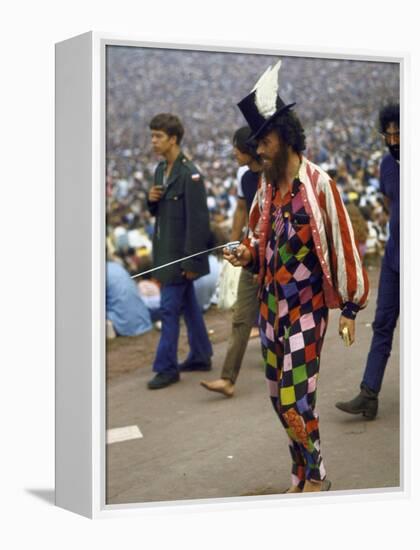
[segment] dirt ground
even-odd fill
[[[107,340],[107,351],[106,355],[107,377],[108,381],[122,374],[134,371],[136,369],[144,367],[151,369],[160,335],[158,330],[155,329],[145,334],[133,337],[118,337],[111,340]],[[204,315],[205,322],[210,335],[210,339],[213,344],[217,344],[226,340],[230,333],[232,314],[230,310],[219,310],[216,306],[212,306]],[[188,350],[188,345],[186,327],[182,321],[179,345],[179,360],[181,361],[186,357]]]
[[[160,333],[154,330],[144,336],[111,340],[108,347],[107,430],[136,426],[142,436],[107,445],[106,466],[107,478],[106,501],[108,505],[236,497],[259,498],[263,495],[281,495],[287,487],[290,474],[286,434],[282,434],[267,395],[259,338],[251,340],[244,359],[234,398],[230,399],[204,390],[199,384],[204,373],[183,373],[180,383],[157,392],[147,390],[147,384],[152,374],[151,367]],[[346,415],[336,409],[335,401],[346,400],[357,393],[371,340],[379,270],[371,268],[369,272],[372,293],[369,304],[357,317],[357,344],[348,350],[337,335],[339,310],[330,311],[330,326],[325,338],[322,369],[318,390],[318,413],[322,421],[323,452],[335,492],[361,491],[382,489],[393,491],[401,485],[400,446],[399,326],[396,330],[393,351],[386,372],[386,379],[382,390],[378,417],[375,422],[366,421],[363,417]],[[204,317],[213,342],[213,379],[217,376],[226,354],[227,340],[230,334],[231,312],[212,308]],[[179,360],[183,360],[187,351],[187,340],[184,326],[181,332]]]

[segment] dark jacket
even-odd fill
[[[153,258],[155,267],[159,266],[188,255],[207,249],[210,241],[210,227],[206,193],[203,178],[193,163],[181,152],[174,163],[169,177],[166,183],[164,193],[160,201],[152,203],[148,202],[149,211],[156,219],[153,241]],[[162,283],[178,283],[184,280],[182,271],[190,271],[202,276],[209,273],[208,255],[201,255],[197,257],[156,271],[154,276]],[[162,161],[156,168],[154,180],[154,185],[163,185],[166,161]]]

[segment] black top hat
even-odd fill
[[[249,94],[237,104],[251,129],[252,134],[249,139],[250,141],[256,139],[262,135],[268,126],[277,116],[293,107],[295,103],[286,104],[280,97],[277,92],[278,88],[278,74],[281,64],[280,60],[273,68],[270,66],[261,77],[250,94]]]

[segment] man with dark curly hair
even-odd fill
[[[381,388],[387,362],[391,352],[393,335],[399,315],[399,200],[400,172],[399,168],[400,150],[400,141],[399,104],[389,104],[382,108],[379,115],[379,127],[389,151],[382,159],[380,167],[380,190],[384,194],[387,207],[390,213],[390,236],[387,242],[381,268],[380,278],[377,299],[377,304],[373,326],[373,336],[360,388],[360,393],[353,399],[347,402],[339,402],[335,404],[337,408],[347,413],[354,414],[362,414],[364,418],[371,420],[376,419],[378,408],[378,395]]]
[[[252,273],[248,270],[242,268],[239,280],[236,303],[233,308],[232,328],[228,343],[227,353],[224,360],[220,378],[212,381],[200,381],[201,385],[208,390],[216,392],[228,397],[232,397],[235,391],[235,386],[251,333],[257,318],[258,310],[257,292],[258,286]],[[239,167],[247,166],[248,170],[242,174],[238,184],[238,203],[234,214],[231,235],[231,241],[239,241],[243,234],[243,228],[247,226],[249,213],[257,188],[262,166],[261,161],[256,152],[256,144],[247,142],[252,132],[249,127],[240,127],[233,136],[234,153]]]
[[[336,186],[327,173],[304,157],[302,153],[305,148],[305,134],[299,119],[291,109],[294,104],[287,104],[277,95],[279,62],[275,67],[267,70],[250,93],[238,105],[252,131],[251,139],[256,139],[258,143],[257,152],[263,160],[263,173],[250,215],[248,235],[235,252],[225,251],[225,258],[234,265],[246,267],[257,273],[259,278],[260,320],[260,332],[267,383],[272,404],[288,436],[292,465],[290,493],[322,491],[330,488],[321,452],[318,416],[315,410],[316,393],[322,344],[327,326],[328,308],[340,307],[339,333],[347,336],[348,344],[355,341],[355,318],[358,310],[366,305],[368,294],[368,281],[360,259],[349,218]]]

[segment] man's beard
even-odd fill
[[[270,164],[264,163],[263,171],[266,178],[273,186],[277,188],[280,182],[286,178],[287,168],[289,158],[288,151],[286,147],[282,147],[275,155],[271,161]]]
[[[395,160],[399,161],[400,159],[400,148],[399,144],[395,144],[397,145],[388,145],[388,148],[391,154],[394,158]]]

